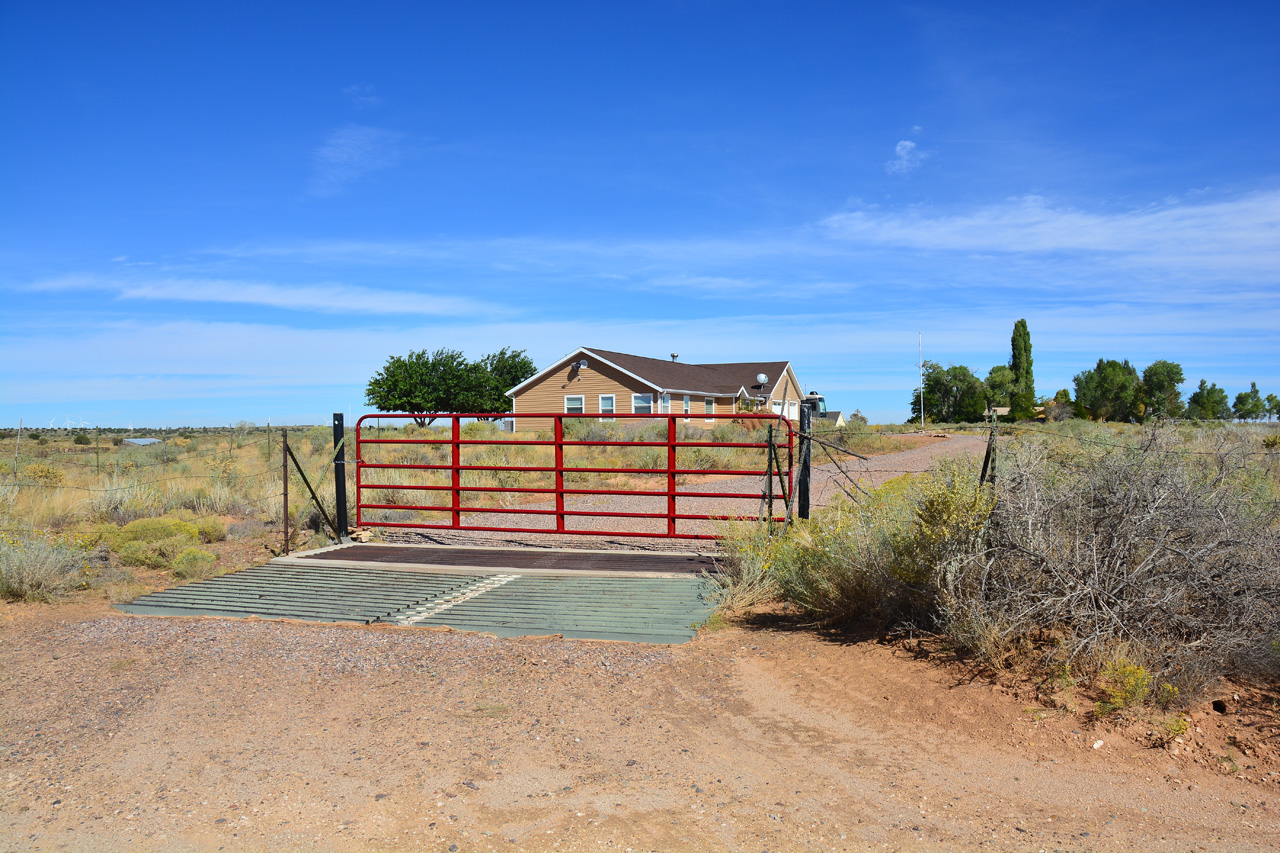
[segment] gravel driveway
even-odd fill
[[[797,631],[721,629],[680,647],[542,638],[503,640],[478,634],[238,620],[114,616],[100,603],[54,607],[0,604],[0,850],[174,853],[202,851],[430,851],[591,851],[1142,850],[1275,850],[1277,786],[1268,772],[1225,740],[1254,736],[1234,715],[1217,714],[1204,699],[1188,715],[1214,744],[1198,764],[1183,749],[1152,749],[1093,722],[1001,693],[957,667],[941,666],[892,646]],[[1238,757],[1239,779],[1212,757],[1228,750]]]

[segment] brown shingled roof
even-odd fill
[[[693,392],[719,396],[735,395],[743,387],[752,396],[769,396],[778,380],[783,377],[788,361],[697,364],[651,358],[584,346],[585,351],[592,353],[665,391]],[[755,378],[760,372],[769,376],[769,382],[760,387]]]

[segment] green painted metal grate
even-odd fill
[[[629,578],[566,576],[522,576],[513,572],[465,576],[392,570],[268,565],[148,595],[117,607],[124,612],[140,615],[251,617],[371,624],[377,622],[409,626],[443,626],[510,637],[555,634],[569,637],[656,643],[687,642],[715,608],[705,581],[700,578]]]

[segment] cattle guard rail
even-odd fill
[[[357,527],[371,527],[684,539],[719,539],[716,534],[677,532],[677,520],[785,521],[784,517],[677,513],[676,498],[753,499],[758,496],[746,493],[677,490],[677,475],[719,475],[769,477],[760,497],[767,492],[771,508],[773,478],[786,485],[783,494],[792,494],[795,486],[795,441],[798,433],[790,420],[775,414],[749,414],[701,415],[704,419],[752,421],[779,425],[772,444],[776,449],[777,469],[772,462],[764,469],[692,469],[676,467],[678,448],[756,448],[775,458],[770,442],[677,441],[677,422],[689,419],[684,415],[615,414],[603,416],[616,421],[630,420],[667,421],[667,437],[660,441],[580,440],[565,439],[565,420],[602,420],[601,414],[527,413],[418,414],[380,413],[361,416],[356,425],[356,495]],[[653,468],[565,466],[565,449],[575,447],[666,447],[666,467]],[[546,446],[554,449],[554,466],[463,465],[462,451],[465,446]],[[463,437],[463,421],[530,418],[553,421],[552,439],[503,439]],[[421,420],[450,421],[451,433],[449,438],[368,438],[361,434],[367,420]],[[367,445],[447,445],[451,460],[448,464],[424,464],[369,462],[364,458]],[[565,474],[639,474],[667,476],[665,490],[566,488]],[[665,513],[624,512],[566,508],[565,496],[631,496],[667,498]],[[462,477],[464,471],[554,473],[554,488],[519,486],[463,486]],[[565,519],[577,517],[651,519],[666,519],[666,533],[568,528]],[[462,495],[466,493],[553,494],[555,509],[464,505]],[[450,471],[450,485],[366,483],[365,472],[376,470]],[[511,527],[467,523],[467,513],[498,513],[506,515],[555,516],[555,528]],[[450,494],[449,505],[365,503],[364,492],[376,490]],[[441,524],[365,520],[366,510],[393,510],[450,513],[450,522]]]

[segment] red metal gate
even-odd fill
[[[494,414],[373,414],[361,416],[356,425],[356,492],[357,526],[426,529],[701,539],[718,539],[715,533],[678,531],[677,521],[784,519],[773,510],[773,486],[778,482],[779,504],[794,488],[795,431],[790,420],[769,414],[683,415],[507,414],[500,418],[550,421],[551,438],[494,437],[492,427],[471,427]],[[653,456],[634,466],[566,464],[566,450],[606,448],[609,455],[624,458],[629,450],[665,448],[665,464],[653,465]],[[708,456],[698,458],[699,467],[678,467],[678,454],[691,450],[713,455],[717,450],[762,452],[761,468],[704,467]],[[768,501],[769,510],[756,514],[677,511],[677,500]],[[665,474],[665,489],[572,487],[583,475],[650,478]],[[692,425],[680,438],[678,422],[739,421],[748,441],[717,441],[706,428],[707,441],[689,439],[700,428]],[[665,499],[665,512],[643,512],[586,506],[581,499],[597,496]],[[607,530],[568,525],[570,519],[665,519],[665,531]],[[735,484],[748,491],[705,491],[678,487],[677,478],[717,476],[759,479]],[[641,436],[641,440],[621,440],[611,433],[627,421],[666,422],[665,436]],[[395,426],[401,437],[387,437],[380,421],[447,421],[448,429],[421,428],[417,435]],[[472,523],[484,514],[554,520],[554,526],[538,527]],[[508,464],[506,452],[545,455],[550,447],[551,459],[533,459],[544,464]],[[465,448],[496,449],[502,458],[464,461]],[[385,446],[400,453],[398,461],[372,461],[367,455]],[[607,436],[566,437],[566,420],[572,432],[591,431],[591,424],[610,423],[596,430]],[[405,461],[406,446],[422,448],[429,461]],[[438,518],[414,522],[395,515],[433,513]],[[464,494],[506,503],[486,505],[464,502]],[[522,496],[530,496],[554,507],[511,503]],[[466,482],[482,475],[500,481],[494,486]],[[544,485],[527,485],[522,480],[528,475],[550,481]],[[447,504],[417,496],[448,494]],[[425,482],[447,474],[448,482]],[[366,494],[382,494],[382,499],[366,500]]]

